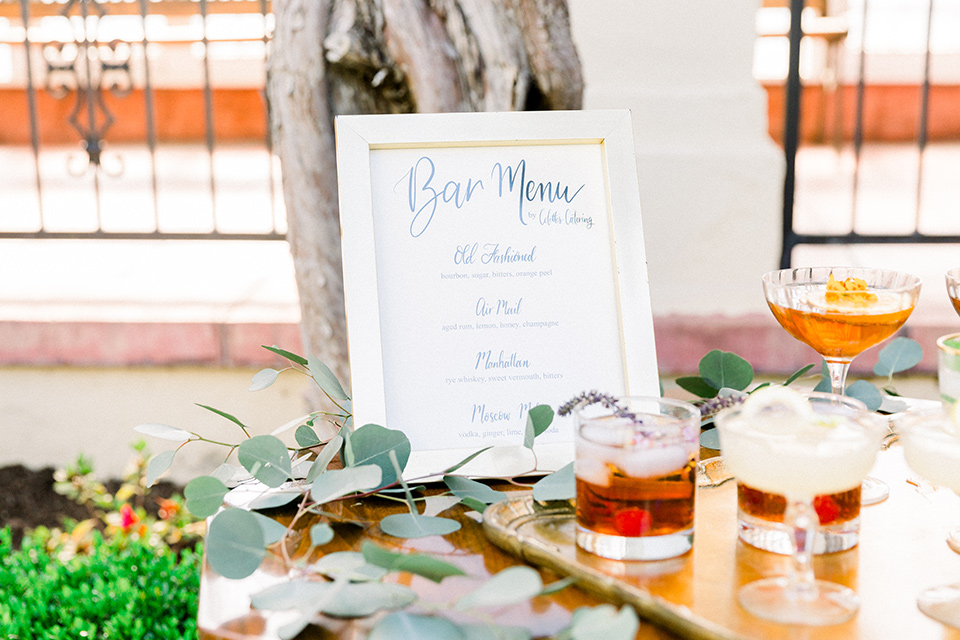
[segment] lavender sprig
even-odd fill
[[[712,397],[703,401],[698,404],[702,420],[710,419],[724,409],[734,406],[743,402],[748,394],[739,394],[733,393],[728,395]]]
[[[632,420],[636,419],[635,414],[619,404],[616,398],[609,394],[604,394],[596,390],[592,390],[588,392],[582,392],[562,405],[558,409],[557,414],[561,416],[566,416],[573,412],[576,408],[589,406],[595,404],[601,404],[612,411],[616,416]]]

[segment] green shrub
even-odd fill
[[[2,528],[0,532],[0,640],[192,640],[197,638],[196,620],[201,558],[200,551],[185,550],[178,556],[165,547],[152,547],[145,541],[119,535],[106,542],[96,531],[89,554],[76,556],[65,562],[58,560],[55,553],[46,551],[49,534],[40,529],[24,539],[21,550],[13,551],[10,528]]]

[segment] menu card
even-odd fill
[[[414,451],[473,449],[522,443],[529,409],[541,403],[555,408],[581,391],[595,389],[617,394],[628,391],[623,316],[634,312],[650,316],[645,273],[641,274],[643,304],[623,308],[621,265],[643,265],[643,238],[618,238],[603,143],[501,143],[464,141],[454,145],[405,145],[368,148],[369,196],[362,199],[369,205],[374,282],[356,283],[353,287],[375,288],[378,319],[380,352],[377,364],[355,360],[351,334],[351,365],[354,375],[374,365],[379,369],[383,409],[374,415],[388,428],[405,431]],[[645,349],[646,379],[634,393],[655,393],[656,363],[651,330],[631,347]],[[537,444],[572,442],[571,420],[558,418]],[[348,241],[350,220],[356,212],[342,211],[344,230],[345,284],[349,250],[360,242]],[[355,387],[354,404],[358,424],[362,424],[364,407]],[[356,310],[349,286],[346,290],[349,324]]]

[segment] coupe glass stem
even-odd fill
[[[787,597],[805,601],[811,601],[817,599],[818,589],[815,580],[813,566],[813,546],[819,521],[811,500],[788,499],[784,519],[786,525],[792,529],[794,545],[787,587]]]
[[[843,395],[845,388],[845,382],[850,365],[852,359],[842,360],[833,360],[827,359],[826,364],[830,378],[832,393],[836,395]]]

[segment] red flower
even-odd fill
[[[120,525],[123,530],[124,531],[129,533],[139,522],[140,518],[129,504],[124,504],[120,510]]]

